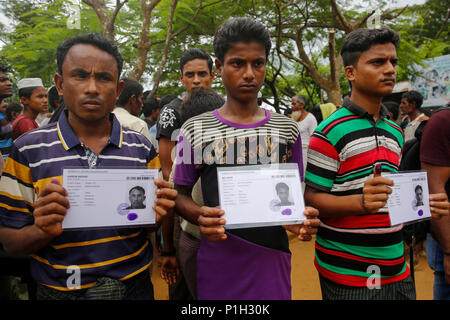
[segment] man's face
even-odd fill
[[[3,72],[0,71],[0,100],[12,96],[13,92],[12,84],[11,83],[8,76]]]
[[[417,188],[415,192],[416,194],[416,202],[418,203],[422,203],[423,199],[423,193],[422,189],[418,188]]]
[[[4,100],[0,100],[0,112],[4,115],[6,115],[6,109],[8,105],[8,103]]]
[[[188,61],[184,66],[182,74],[181,73],[180,80],[188,93],[194,88],[200,88],[210,89],[212,83],[214,79],[214,72],[210,71],[208,67],[207,60],[201,59],[196,59]]]
[[[55,74],[55,83],[59,93],[64,96],[64,101],[69,111],[69,123],[73,118],[77,121],[90,123],[108,120],[109,116],[115,105],[118,96],[123,88],[124,82],[118,80],[119,76],[117,63],[114,57],[110,54],[94,46],[87,44],[76,44],[67,53],[62,65],[62,75]]]
[[[130,193],[129,195],[129,199],[130,203],[132,209],[141,208],[145,207],[144,206],[145,196],[143,192],[137,189],[133,189]]]
[[[30,98],[22,97],[21,96],[21,101],[24,106],[28,109],[32,109],[31,110],[37,113],[43,112],[47,112],[48,110],[48,105],[47,92],[45,88],[43,87],[38,87],[33,90],[31,95]]]
[[[299,102],[295,99],[292,99],[292,110],[295,111],[300,111],[304,109],[304,104]]]
[[[366,96],[371,96],[382,97],[391,93],[394,86],[397,73],[396,69],[397,59],[396,49],[393,43],[387,43],[383,44],[375,44],[370,47],[370,49],[362,53],[355,66],[347,66],[345,69],[345,73],[348,79],[352,84],[352,90]]]
[[[409,103],[407,99],[406,98],[402,98],[399,106],[401,114],[404,115],[408,115],[415,111],[415,107],[414,103]]]
[[[221,76],[222,80],[227,92],[227,96],[231,97],[239,101],[247,101],[252,100],[257,101],[257,95],[264,82],[266,67],[266,55],[264,46],[257,42],[238,42],[228,49],[224,56],[223,62],[216,58],[216,67],[218,72]]]
[[[286,203],[289,202],[289,189],[285,188],[279,188],[279,190],[277,192],[278,197],[280,198],[280,202],[282,203]]]

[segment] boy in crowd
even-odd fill
[[[257,95],[264,82],[267,59],[271,46],[270,35],[267,29],[260,23],[247,18],[228,19],[217,31],[214,38],[215,61],[217,72],[221,77],[226,90],[226,103],[220,108],[192,118],[183,124],[177,148],[177,161],[174,176],[174,182],[179,195],[175,205],[179,214],[192,223],[199,225],[202,238],[197,257],[197,299],[291,299],[290,268],[290,252],[286,231],[280,226],[249,228],[225,231],[224,211],[219,208],[217,177],[217,167],[232,163],[236,166],[260,163],[262,148],[273,163],[292,162],[296,163],[303,178],[301,147],[301,141],[298,128],[295,122],[285,116],[270,112],[258,106]],[[307,208],[304,213],[309,218],[303,224],[284,227],[299,235],[300,240],[310,240],[320,222],[317,218],[317,209]],[[202,183],[202,194],[205,205],[201,207],[194,202],[191,197],[192,187],[200,177],[209,183]],[[210,154],[202,159],[194,159],[194,148],[202,148],[197,154]],[[202,143],[199,144],[193,129],[201,127]],[[246,150],[235,150],[239,140],[247,140],[243,144]],[[192,159],[183,162],[183,153],[191,151]],[[249,146],[258,140],[258,147],[255,151]],[[264,141],[268,147],[279,142],[276,148],[263,147]],[[271,134],[273,129],[277,130],[278,135]],[[218,134],[204,136],[214,131]],[[214,153],[209,151],[213,147]]]
[[[382,98],[392,92],[396,77],[397,51],[399,36],[390,29],[359,29],[347,35],[342,46],[341,53],[345,68],[345,75],[352,85],[351,97],[344,100],[343,106],[322,122],[312,136],[309,147],[306,179],[305,202],[319,209],[322,223],[317,234],[315,264],[319,273],[323,299],[415,299],[415,286],[404,258],[402,225],[391,226],[386,205],[393,181],[380,175],[381,172],[397,172],[404,139],[401,128],[388,118],[387,111],[381,107]],[[441,195],[429,195],[432,214],[448,214],[448,209],[442,209],[448,205]],[[373,168],[376,164],[380,171],[375,176]]]
[[[48,108],[47,92],[43,85],[41,78],[27,78],[19,80],[18,85],[19,90],[18,94],[21,102],[24,107],[23,114],[19,115],[12,124],[13,136],[14,140],[23,134],[39,127],[38,123],[35,121],[40,112],[47,112]]]

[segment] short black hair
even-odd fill
[[[76,35],[68,38],[61,43],[57,48],[56,52],[58,73],[62,76],[62,67],[65,57],[67,53],[74,45],[81,44],[88,44],[96,47],[112,55],[115,59],[117,63],[118,71],[118,80],[122,71],[123,65],[123,59],[116,45],[110,40],[97,33],[93,33]]]
[[[12,112],[21,113],[23,109],[23,106],[18,102],[10,102],[6,108],[6,118],[10,123],[12,120]]]
[[[195,59],[199,59],[206,60],[210,73],[212,72],[213,62],[213,61],[210,55],[206,50],[199,48],[191,48],[184,52],[180,59],[180,70],[183,74],[183,70],[186,63]]]
[[[390,120],[395,121],[397,120],[399,113],[399,104],[393,101],[389,101],[381,103],[388,109],[389,113],[390,111],[393,115],[394,119],[390,119]]]
[[[187,120],[197,115],[220,108],[225,102],[224,98],[212,89],[200,88],[193,88],[181,105],[180,110],[182,121],[183,123]]]
[[[270,34],[267,28],[261,23],[250,18],[242,17],[237,18],[231,18],[227,20],[219,27],[214,36],[214,52],[217,58],[222,62],[227,51],[237,42],[244,42],[248,43],[253,42],[257,42],[264,46],[266,57],[267,58],[270,52],[271,46]]]
[[[415,191],[416,193],[419,188],[422,192],[423,190],[423,189],[421,185],[418,185],[415,187]]]
[[[408,102],[409,103],[415,102],[416,109],[418,110],[422,106],[423,100],[423,96],[417,91],[412,90],[404,93],[403,92],[402,99],[405,98]]]
[[[139,186],[135,186],[129,190],[129,194],[131,194],[132,191],[135,190],[141,191],[145,196],[145,189],[143,187]]]
[[[280,190],[281,189],[289,190],[289,186],[285,183],[284,182],[280,182],[276,184],[275,189],[276,187],[276,189],[277,194]]]
[[[340,53],[342,57],[345,66],[351,65],[356,66],[360,56],[364,52],[369,50],[372,45],[377,44],[393,43],[397,50],[400,40],[399,35],[389,28],[378,28],[370,29],[364,28],[362,29],[358,29],[349,33],[344,39]]]
[[[117,101],[117,105],[122,107],[126,105],[128,102],[131,96],[135,95],[137,99],[141,93],[143,93],[144,88],[143,87],[139,82],[133,79],[129,78],[124,78],[120,80],[123,80],[125,84],[121,93]]]
[[[48,102],[51,108],[54,110],[57,108],[55,104],[55,101],[59,101],[60,99],[60,97],[56,88],[56,86],[52,86],[48,91]]]
[[[9,65],[8,67],[6,64],[0,63],[0,72],[7,73],[10,71]]]
[[[177,98],[177,96],[172,94],[169,94],[164,96],[160,99],[159,104],[160,108],[162,108],[166,105],[168,104],[173,100]]]
[[[156,98],[151,98],[144,100],[144,105],[142,109],[142,111],[145,117],[147,117],[151,115],[154,110],[160,109],[159,102]]]
[[[41,86],[32,86],[34,87],[30,87],[22,88],[18,90],[18,94],[19,98],[22,97],[26,97],[24,98],[30,99],[31,96],[34,90],[38,88],[41,88]]]

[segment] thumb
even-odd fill
[[[374,179],[375,177],[379,177],[381,176],[382,166],[381,168],[381,163],[375,163],[374,168],[374,172],[373,170]]]
[[[57,185],[61,185],[61,184],[58,178],[53,178],[50,183],[57,184]]]

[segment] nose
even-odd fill
[[[193,81],[193,84],[198,85],[201,83],[200,80],[200,78],[198,74],[196,73],[195,73]]]
[[[245,68],[243,77],[244,77],[245,80],[250,81],[254,79],[255,78],[255,74],[251,63],[247,63]]]
[[[87,93],[96,93],[98,92],[97,83],[95,77],[91,77],[93,76],[89,77],[86,84],[86,88],[85,88]]]
[[[385,72],[386,74],[390,74],[395,76],[397,72],[397,71],[394,64],[389,61],[386,64]]]

